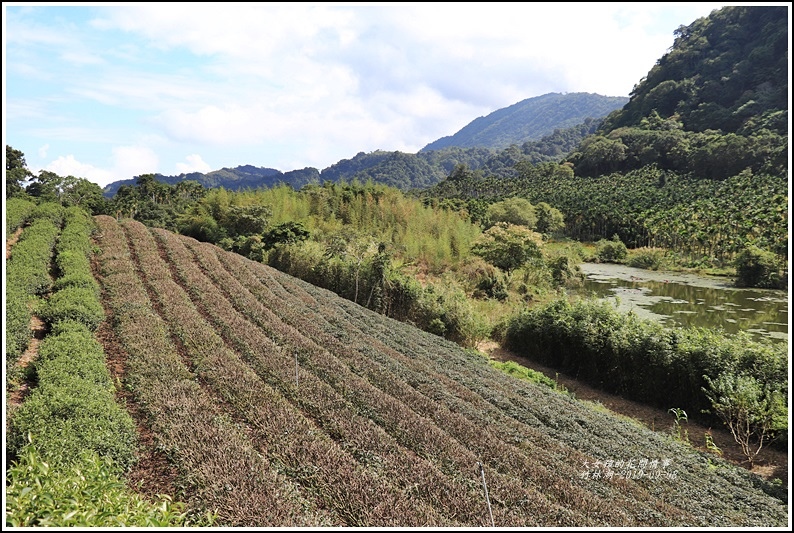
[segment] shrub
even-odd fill
[[[96,295],[95,291],[88,288],[71,286],[63,289],[53,294],[39,312],[41,318],[51,325],[63,320],[75,320],[84,324],[92,330],[96,330],[105,317],[104,310]]]
[[[620,239],[616,233],[611,240],[602,239],[596,243],[596,258],[601,262],[621,263],[627,257],[628,251],[625,244]]]
[[[92,450],[101,456],[108,456],[122,472],[135,462],[136,430],[130,415],[115,403],[113,393],[75,375],[59,374],[52,385],[41,382],[39,386],[14,413],[8,432],[8,450],[13,455],[19,454],[27,443],[28,434],[36,438],[38,448],[44,459],[54,465],[68,465],[76,459],[82,450]],[[66,364],[55,371],[63,371]]]
[[[753,465],[755,458],[761,450],[778,432],[787,428],[788,411],[785,400],[785,391],[777,390],[768,383],[763,383],[751,376],[734,374],[726,372],[714,379],[704,376],[709,386],[702,388],[711,403],[713,412],[728,426],[734,439],[740,446],[749,463]]]
[[[188,525],[187,514],[183,512],[184,504],[172,502],[168,496],[160,496],[160,501],[153,504],[148,502],[129,490],[122,479],[117,476],[117,470],[109,459],[99,457],[95,452],[80,450],[72,465],[62,468],[52,465],[42,456],[34,445],[30,444],[7,471],[6,502],[6,525],[12,527],[106,527],[133,526],[176,527]]]
[[[59,228],[60,228],[63,223],[65,210],[60,204],[52,202],[46,202],[36,206],[31,215],[31,218],[35,220],[47,220]]]
[[[606,302],[582,300],[573,303],[563,297],[544,306],[521,312],[510,320],[505,337],[506,345],[518,353],[580,377],[601,388],[661,407],[667,407],[671,404],[685,406],[689,412],[700,412],[713,406],[703,390],[708,384],[704,375],[714,380],[723,373],[742,372],[776,390],[786,391],[788,387],[787,358],[783,347],[766,343],[754,342],[746,335],[727,336],[704,328],[687,328],[667,329],[653,321],[641,319],[632,313],[621,313]]]
[[[15,285],[11,284],[7,284],[6,297],[6,323],[5,327],[6,341],[6,363],[9,365],[16,361],[26,348],[31,337],[30,322],[31,315],[28,305],[28,300],[29,296],[21,289]]]
[[[784,278],[781,274],[780,262],[775,254],[771,252],[763,250],[753,245],[749,245],[737,255],[735,262],[737,277],[735,284],[739,287],[782,288],[784,284]]]
[[[8,236],[25,224],[30,218],[36,206],[36,204],[28,200],[14,197],[6,200],[6,229]]]
[[[489,360],[489,364],[493,367],[503,371],[508,374],[523,380],[544,385],[554,390],[557,390],[557,383],[540,372],[534,370],[523,366],[513,361],[499,362],[500,361]]]
[[[653,270],[658,270],[662,265],[664,260],[665,254],[664,250],[653,248],[639,248],[629,253],[626,264],[632,267]]]
[[[17,286],[27,293],[33,295],[43,294],[50,290],[52,282],[49,270],[52,254],[59,230],[50,220],[41,219],[35,221],[23,231],[20,239],[14,247],[10,258],[7,262],[7,284]]]

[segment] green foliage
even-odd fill
[[[784,288],[785,279],[781,271],[781,262],[775,254],[752,245],[749,245],[736,256],[735,263],[737,277],[735,283],[737,287]]]
[[[603,126],[606,131],[637,123],[655,109],[664,119],[675,114],[687,130],[698,131],[709,129],[736,132],[744,130],[759,117],[770,111],[786,110],[788,87],[785,74],[789,39],[786,6],[727,6],[676,30],[674,44],[632,91],[631,100],[623,109],[610,115]],[[785,136],[786,129],[782,128],[776,132]]]
[[[531,261],[542,258],[541,248],[542,242],[541,236],[528,228],[502,223],[498,223],[486,231],[472,246],[471,252],[481,257],[491,264],[507,272],[514,270]]]
[[[537,226],[538,220],[535,207],[526,199],[518,197],[513,197],[491,204],[488,208],[488,215],[492,224],[502,223],[520,226],[525,226],[530,229],[534,230]]]
[[[665,252],[663,249],[645,247],[634,249],[628,252],[628,256],[625,262],[627,265],[632,267],[650,270],[659,270],[665,263]]]
[[[605,302],[583,300],[571,302],[564,298],[520,313],[511,319],[506,331],[506,345],[517,353],[575,375],[608,391],[662,407],[673,404],[684,406],[689,413],[711,408],[711,403],[702,390],[707,384],[704,375],[714,379],[724,373],[744,373],[777,390],[786,391],[788,386],[786,347],[751,341],[747,335],[726,336],[721,333],[699,328],[667,329],[653,321],[640,319],[632,313],[621,313]]]
[[[135,462],[136,433],[134,424],[128,414],[115,403],[113,392],[95,388],[95,384],[78,376],[61,374],[68,365],[62,365],[56,384],[41,384],[14,413],[8,432],[8,449],[11,454],[19,454],[26,443],[27,435],[31,434],[37,439],[39,450],[46,459],[54,464],[69,464],[84,449],[90,449],[101,455],[110,457],[122,472]]]
[[[535,207],[535,212],[537,219],[535,230],[545,236],[551,235],[557,233],[565,227],[564,216],[562,212],[545,202],[539,202]]]
[[[523,366],[513,361],[500,362],[493,360],[487,361],[491,366],[500,370],[510,375],[527,381],[544,385],[556,391],[558,387],[557,382],[546,376],[542,373]]]
[[[6,213],[6,231],[8,237],[30,220],[32,214],[36,206],[33,202],[21,197],[14,197],[7,200],[5,205]]]
[[[70,384],[74,377],[90,382],[90,388],[99,388],[111,393],[115,392],[104,358],[103,348],[94,337],[92,332],[82,324],[76,321],[62,321],[40,344],[35,368],[39,380],[49,385],[65,386]]]
[[[616,233],[611,240],[601,239],[596,244],[596,258],[601,262],[621,263],[626,259],[628,252],[626,245],[621,241],[619,236]]]
[[[184,511],[184,504],[173,502],[169,496],[159,496],[159,502],[150,503],[128,489],[123,479],[118,476],[118,470],[108,458],[102,458],[92,451],[80,450],[71,465],[64,467],[50,464],[38,451],[34,444],[29,444],[6,472],[6,527],[176,527],[192,525]]]
[[[682,426],[682,422],[688,422],[688,416],[685,410],[678,408],[671,408],[667,411],[672,414],[673,414],[674,418],[673,434],[676,439],[682,442],[689,444],[689,439],[688,430]]]
[[[780,383],[759,381],[755,376],[726,372],[713,379],[708,376],[703,376],[707,384],[702,390],[711,403],[711,410],[728,426],[734,439],[741,447],[751,466],[760,451],[779,431],[787,429],[788,419],[788,410],[786,406],[787,388],[780,389]]]
[[[310,232],[305,228],[303,224],[299,222],[288,221],[277,225],[264,233],[262,242],[266,249],[271,249],[279,244],[294,244],[305,241],[310,237]]]
[[[52,280],[50,274],[50,261],[57,237],[60,230],[47,218],[36,219],[36,220],[24,230],[19,240],[13,248],[11,257],[7,263],[7,284],[16,286],[28,295],[41,295],[45,293],[51,288]]]
[[[105,317],[104,310],[97,297],[97,289],[71,285],[67,286],[52,294],[45,304],[39,311],[39,316],[46,322],[51,325],[63,320],[75,320],[84,324],[94,332]]]
[[[584,276],[578,264],[578,259],[562,253],[548,258],[546,264],[550,271],[553,282],[556,287],[573,286],[579,285],[583,282]]]
[[[23,196],[25,191],[22,186],[33,174],[28,170],[24,156],[22,152],[6,144],[6,160],[5,167],[6,171],[5,194],[6,199]]]
[[[5,333],[6,363],[9,368],[22,354],[27,346],[31,336],[30,324],[31,314],[28,303],[30,295],[16,284],[10,283],[6,287]]]
[[[59,228],[62,227],[65,210],[63,206],[56,202],[44,201],[39,203],[38,203],[31,216],[34,220],[49,220],[54,225]]]

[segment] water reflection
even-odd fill
[[[632,310],[641,316],[658,320],[669,326],[722,328],[729,333],[746,331],[756,336],[783,342],[788,341],[788,294],[784,291],[752,289],[737,289],[731,285],[731,280],[687,274],[648,271],[619,265],[585,263],[580,266],[587,276],[583,287],[574,292],[618,301],[620,310]]]

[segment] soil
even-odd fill
[[[24,228],[18,228],[13,235],[10,236],[6,242],[6,259],[9,259],[11,255],[11,250],[14,245],[18,240]]]
[[[31,316],[30,327],[33,334],[28,346],[15,364],[15,366],[21,369],[27,368],[31,363],[37,359],[39,344],[46,334],[46,325],[38,316]],[[24,378],[13,390],[8,390],[7,395],[7,413],[11,413],[15,409],[19,407],[30,392],[33,384],[28,378]],[[24,372],[23,375],[28,375]]]
[[[633,401],[599,390],[558,371],[515,354],[503,348],[493,341],[480,343],[478,350],[499,362],[512,361],[539,372],[556,381],[574,395],[577,399],[598,402],[611,411],[638,421],[654,431],[671,434],[674,426],[674,418],[672,414],[664,410]],[[682,422],[682,426],[688,433],[689,441],[694,448],[707,452],[705,434],[710,433],[714,443],[723,453],[722,458],[746,469],[769,481],[776,478],[781,479],[783,486],[788,486],[788,456],[786,452],[771,448],[763,448],[756,458],[755,464],[751,467],[727,428],[706,426],[692,421]]]

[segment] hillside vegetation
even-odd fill
[[[128,220],[120,224],[110,217],[98,217],[99,277],[116,335],[127,351],[125,383],[149,418],[157,441],[177,467],[190,505],[218,510],[220,524],[235,525],[477,526],[491,524],[477,463],[482,464],[496,526],[580,526],[783,525],[786,520],[787,504],[765,493],[774,489],[745,472],[663,436],[595,410],[549,388],[519,380],[492,368],[482,356],[378,314],[263,265],[205,243]]]
[[[486,116],[475,119],[455,134],[441,138],[426,145],[420,152],[425,152],[450,147],[482,147],[498,150],[536,140],[551,133],[556,129],[562,129],[578,125],[588,118],[599,119],[620,108],[628,102],[628,98],[605,96],[588,93],[551,93],[544,95],[526,99],[510,106],[494,111]]]

